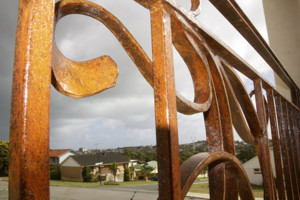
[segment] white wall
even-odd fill
[[[254,169],[256,168],[260,168],[258,157],[257,156],[255,157],[243,164],[245,170],[248,176],[250,183],[256,185],[260,185],[260,187],[263,183],[262,174],[258,174],[254,173]]]
[[[243,166],[246,172],[248,177],[251,184],[258,185],[262,186],[263,185],[263,181],[262,174],[260,173],[255,173],[254,169],[260,169],[259,161],[257,156],[244,163]],[[274,158],[273,150],[270,150],[270,156],[272,168],[274,178],[275,177],[276,177],[275,169]]]
[[[60,164],[67,158],[72,155],[75,155],[75,153],[73,153],[69,151],[70,152],[67,152],[63,154],[60,156],[59,157],[59,164]]]
[[[288,0],[290,1],[282,0],[263,0],[264,9],[265,13],[266,21],[268,32],[270,45],[272,49],[291,77],[300,88],[300,67],[300,61],[299,57],[300,53],[300,27],[299,23],[300,15],[300,11],[299,0]],[[286,98],[290,99],[290,91],[286,85],[276,75],[275,77],[276,87]]]
[[[74,167],[81,166],[72,158],[70,157],[66,159],[62,166],[65,166]]]

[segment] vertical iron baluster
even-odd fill
[[[282,104],[282,98],[278,96],[275,96],[276,110],[277,114],[279,131],[280,139],[280,144],[282,156],[283,165],[284,177],[286,189],[287,199],[292,200],[294,199],[292,184],[291,179],[290,166],[290,162],[288,154],[286,134],[286,122],[284,118]]]
[[[152,49],[153,55],[154,90],[155,106],[156,132],[159,179],[159,200],[180,200],[181,198],[180,161],[179,158],[179,148],[178,139],[177,120],[176,97],[173,63],[170,13],[166,9],[161,1],[157,1],[157,3],[152,7],[151,12]]]
[[[224,149],[224,151],[235,155],[235,148],[234,144],[233,131],[231,114],[227,92],[224,81],[225,77],[222,76],[220,71],[222,70],[221,63],[218,58],[215,58],[216,62],[211,58],[208,59],[212,76],[212,80],[213,80],[217,98],[220,113],[220,121],[222,129],[222,134]],[[232,200],[238,199],[238,195],[237,184],[236,178],[234,174],[234,170],[229,167],[231,166],[225,165],[225,185],[226,183],[225,192],[225,199]]]
[[[300,125],[300,121],[299,116],[300,118],[299,110],[291,106],[292,108],[292,118],[293,122],[294,138],[294,143],[296,151],[296,156],[298,159],[298,165],[297,163],[299,170],[300,168],[300,130],[299,132]],[[297,180],[300,181],[300,178]],[[300,176],[300,172],[298,175]]]
[[[295,161],[292,144],[291,139],[292,141],[291,130],[291,125],[289,117],[290,114],[288,108],[288,103],[287,101],[283,101],[282,105],[283,115],[283,119],[285,122],[286,123],[285,130],[284,130],[286,134],[287,149],[289,158],[289,164],[291,176],[291,180],[293,191],[294,199],[299,199],[298,196],[297,181],[296,176]]]
[[[54,0],[20,0],[19,7],[18,25],[16,39],[15,59],[13,77],[10,128],[10,147],[9,180],[9,200],[20,199],[49,199],[49,110],[50,100],[51,66],[52,42],[53,34],[54,12]]]
[[[257,78],[254,82],[254,87],[256,103],[257,111],[261,126],[263,130],[263,137],[257,139],[257,144],[256,146],[257,152],[260,162],[263,177],[264,191],[264,199],[267,200],[271,200],[276,199],[276,194],[274,184],[274,180],[273,176],[271,163],[270,159],[269,142],[267,131],[267,126],[265,109],[262,84],[262,80]]]
[[[299,200],[300,196],[300,175],[299,162],[298,151],[296,141],[296,136],[295,138],[296,132],[296,128],[294,118],[295,120],[295,118],[292,105],[289,103],[287,103],[289,120],[290,139],[291,147],[293,155],[292,154],[293,158],[295,175],[296,184],[295,184],[298,197]]]
[[[285,200],[285,192],[284,185],[283,172],[281,155],[280,144],[278,134],[278,126],[277,115],[275,105],[274,97],[274,93],[273,89],[268,89],[267,91],[268,107],[270,119],[271,130],[272,136],[272,140],[274,156],[276,173],[277,184],[278,194],[279,200]]]
[[[219,102],[218,103],[216,88],[215,84],[213,84],[213,88],[212,103],[211,108],[206,112],[204,114],[207,142],[207,151],[210,152],[224,151],[224,143],[222,131],[222,126],[221,122]],[[225,199],[225,191],[226,189],[225,184],[225,163],[214,165],[209,165],[209,181],[210,199],[215,200],[221,199]],[[209,55],[208,60],[210,66],[216,69],[215,60]],[[213,75],[213,79],[217,78]],[[218,188],[217,190],[214,188]]]

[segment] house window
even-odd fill
[[[58,163],[59,161],[57,157],[51,157],[50,160],[51,163]]]
[[[254,174],[261,174],[261,169],[259,168],[254,168]]]

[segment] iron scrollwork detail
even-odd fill
[[[222,173],[229,172],[230,166],[237,170],[239,175],[234,178],[239,180],[238,188],[240,195],[247,194],[247,199],[254,199],[246,174],[241,165],[234,155],[233,125],[244,141],[251,144],[255,144],[255,138],[261,137],[261,130],[256,112],[242,83],[226,61],[214,54],[209,43],[190,16],[184,15],[181,9],[177,9],[176,2],[167,0],[163,5],[170,13],[172,43],[185,62],[190,72],[193,81],[195,97],[193,102],[186,99],[180,93],[176,92],[176,99],[177,111],[187,115],[203,112],[205,117],[209,153],[194,156],[189,159],[181,166],[182,198],[185,196],[191,184],[203,167],[216,165],[224,169]],[[65,58],[53,42],[52,83],[59,92],[74,98],[78,98],[93,95],[111,87],[115,86],[118,70],[116,63],[108,55],[84,62],[76,62]],[[62,0],[56,4],[55,24],[66,15],[75,14],[82,14],[93,18],[101,22],[113,33],[149,84],[154,88],[153,71],[153,63],[138,43],[126,28],[115,16],[99,5],[83,0]],[[200,0],[192,0],[191,13],[195,16],[200,11]],[[156,1],[135,0],[150,10]],[[229,190],[234,185],[228,185]],[[221,192],[226,193],[225,189]]]

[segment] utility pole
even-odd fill
[[[95,144],[96,148],[96,154],[98,155],[99,167],[99,173],[100,187],[102,185],[101,174],[101,158],[100,153],[101,155],[100,149],[98,152],[98,143]]]
[[[100,156],[101,152],[97,152],[98,156],[99,166],[99,173],[100,187],[102,185],[101,174],[101,157]]]

